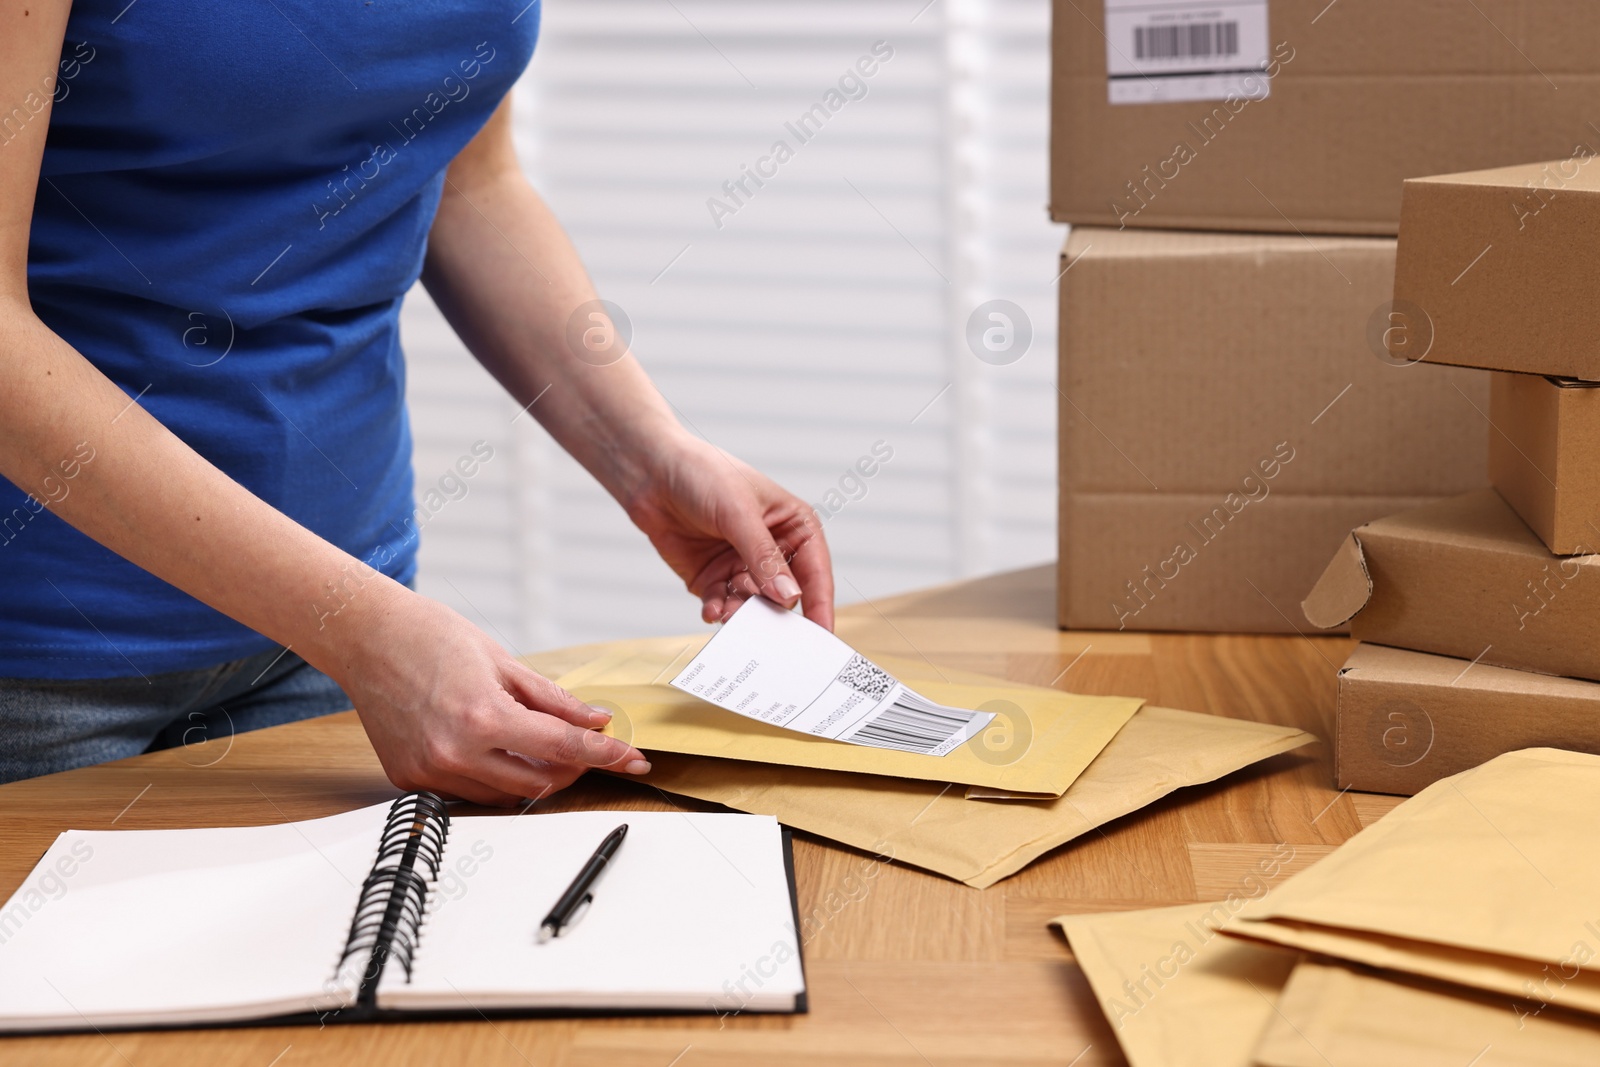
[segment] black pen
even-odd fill
[[[622,824],[607,835],[541,923],[538,940],[541,944],[559,935],[582,907],[592,902],[593,896],[591,889],[620,846],[628,830],[628,824]]]

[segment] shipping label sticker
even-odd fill
[[[1223,0],[1216,2],[1129,0],[1104,0],[1109,103],[1122,104],[1265,98],[1270,94],[1270,79],[1264,74],[1270,59],[1267,0]]]
[[[949,707],[923,697],[821,627],[760,597],[747,601],[670,684],[676,688],[729,711],[782,728],[855,744],[942,757],[984,730],[995,716],[991,713]]]

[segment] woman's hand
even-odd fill
[[[485,805],[510,806],[525,798],[537,800],[570,784],[591,767],[640,774],[651,768],[643,755],[629,744],[596,731],[610,719],[609,713],[594,710],[514,658],[471,623],[443,605],[374,574],[327,625],[342,629],[339,662],[330,672],[352,700],[387,776],[402,789],[423,789]]]
[[[513,658],[475,626],[445,607],[375,574],[326,625],[337,629],[332,667],[322,664],[350,696],[387,775],[400,788],[424,789],[489,805],[508,805],[563,789],[591,767],[640,774],[651,769],[642,752],[600,732],[610,714],[589,707]],[[701,602],[705,621],[724,621],[749,597],[762,595],[789,608],[799,599],[808,618],[831,630],[833,622],[833,585],[828,547],[811,507],[760,473],[709,444],[680,431],[656,439],[635,492],[623,503],[629,515]]]
[[[831,630],[833,623],[833,584],[828,546],[811,507],[751,467],[711,445],[680,431],[651,449],[648,473],[639,490],[622,503],[633,522],[648,535],[657,551],[702,602],[702,618],[709,623],[726,619],[749,597],[763,595],[787,608],[800,600],[807,618]]]

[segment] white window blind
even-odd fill
[[[825,520],[843,603],[1050,559],[1055,553],[1055,280],[1062,230],[1045,219],[1049,3],[1045,0],[765,0],[548,0],[537,54],[517,93],[518,144],[527,171],[570,231],[603,296],[623,306],[634,325],[633,349],[691,430],[743,457],[812,503],[842,505]],[[424,526],[420,589],[454,606],[516,650],[697,628],[699,607],[602,490],[507,399],[467,355],[419,290],[404,312],[419,491],[438,482],[481,439],[496,453]],[[978,306],[996,298],[1021,306],[1033,338],[1020,360],[978,359],[968,342],[969,320]],[[850,474],[865,456],[876,475]]]

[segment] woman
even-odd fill
[[[0,781],[40,774],[224,732],[355,707],[391,781],[492,805],[546,795],[594,766],[642,774],[649,765],[633,747],[595,731],[607,719],[516,661],[462,617],[411,590],[416,543],[397,313],[403,295],[418,276],[473,354],[616,498],[715,621],[759,594],[832,626],[832,583],[827,548],[806,504],[681,428],[631,354],[585,349],[589,330],[608,326],[573,248],[514,160],[508,92],[533,50],[540,8],[523,0],[332,3],[285,0],[220,8],[193,0],[6,0],[0,17],[0,177],[0,476]]]

